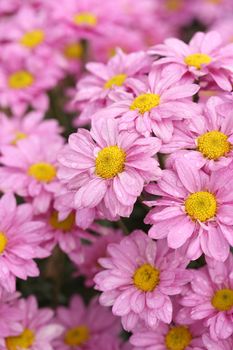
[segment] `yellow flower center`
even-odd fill
[[[22,89],[26,88],[30,86],[34,83],[34,77],[32,74],[25,70],[20,70],[10,75],[8,79],[8,84],[10,88],[15,89]]]
[[[76,14],[74,17],[74,23],[79,26],[85,25],[83,26],[89,26],[91,27],[96,26],[97,22],[97,17],[93,14],[89,12],[83,12]]]
[[[72,230],[75,224],[75,215],[73,212],[69,214],[67,218],[61,221],[58,220],[58,215],[57,211],[53,211],[53,212],[49,220],[50,225],[55,229],[63,231],[64,233],[68,232]]]
[[[64,50],[64,56],[69,59],[80,59],[83,55],[83,48],[81,44],[79,43],[74,43],[67,45]]]
[[[146,94],[139,95],[139,96],[135,98],[130,107],[131,110],[137,110],[141,113],[139,114],[143,114],[158,106],[160,102],[160,96],[157,94],[150,93],[146,93]]]
[[[6,235],[2,232],[0,232],[0,253],[1,255],[4,251],[6,247],[8,241]]]
[[[109,179],[124,171],[126,156],[126,155],[125,151],[117,146],[110,146],[104,148],[100,151],[98,153],[95,163],[96,168],[95,169],[95,173],[99,176],[106,179]]]
[[[218,310],[221,311],[229,311],[233,306],[233,290],[229,289],[223,289],[216,291],[211,301],[213,307]]]
[[[42,162],[40,163],[36,163],[30,166],[28,170],[28,174],[40,182],[50,182],[55,178],[56,174],[56,169],[53,165],[49,163]]]
[[[25,133],[18,131],[15,133],[15,138],[13,139],[11,143],[12,145],[16,145],[18,141],[22,140],[23,139],[27,138],[27,135]]]
[[[202,136],[198,137],[197,142],[198,147],[197,148],[206,158],[213,159],[215,160],[225,155],[230,152],[231,148],[231,144],[228,140],[228,136],[223,133],[219,131],[211,131],[202,135]]]
[[[137,268],[137,269],[134,274],[133,278],[134,284],[138,289],[143,291],[146,292],[152,292],[160,282],[160,271],[151,265],[147,263],[146,263]]]
[[[166,2],[166,6],[167,10],[172,11],[176,11],[181,10],[181,9],[183,5],[183,0],[167,0]]]
[[[115,86],[122,86],[124,83],[127,77],[127,75],[125,74],[119,74],[114,76],[105,83],[104,86],[105,89],[110,89]]]
[[[194,53],[196,54],[191,54],[185,57],[184,61],[188,66],[192,66],[199,70],[203,67],[201,66],[204,65],[209,64],[212,60],[212,59],[209,55],[200,53]]]
[[[64,343],[70,346],[79,346],[85,344],[89,339],[90,335],[89,330],[85,325],[80,325],[82,326],[75,327],[68,330],[65,334]]]
[[[204,222],[214,217],[216,213],[217,209],[217,202],[215,197],[212,193],[205,191],[200,191],[189,195],[187,199],[185,201],[185,209],[186,213],[190,216],[192,220],[198,220],[202,222]]]
[[[43,31],[41,30],[34,30],[29,32],[28,32],[24,34],[20,40],[20,43],[25,46],[29,48],[34,48],[39,45],[44,41],[45,36]]]
[[[33,345],[35,338],[34,332],[29,329],[26,329],[18,336],[7,337],[5,341],[6,341],[6,346],[8,350],[18,350],[29,349]]]
[[[170,329],[165,338],[165,343],[168,350],[185,350],[189,345],[192,340],[192,336],[188,328],[187,328],[183,326],[178,326]]]

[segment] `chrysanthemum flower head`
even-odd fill
[[[225,100],[218,97],[211,97],[206,104],[203,115],[198,115],[194,118],[188,121],[178,122],[174,123],[174,132],[172,138],[168,144],[164,144],[161,149],[161,152],[172,153],[171,158],[179,157],[180,153],[182,158],[184,154],[197,165],[204,168],[208,172],[223,168],[229,165],[232,161],[233,154],[232,151],[233,131],[232,112],[232,105]],[[182,152],[173,152],[178,150],[182,150]]]
[[[114,102],[110,104],[108,108],[104,109],[97,113],[98,116],[103,115],[106,117],[110,116],[119,118],[122,129],[130,130],[134,130],[143,135],[148,136],[153,133],[164,141],[168,141],[171,137],[173,132],[173,121],[191,117],[196,112],[196,105],[189,99],[199,90],[199,86],[182,79],[180,74],[179,69],[173,72],[159,69],[153,69],[149,74],[148,78],[144,79],[132,79],[130,85],[133,93],[118,91],[111,93],[111,97]]]
[[[227,339],[232,336],[233,332],[232,318],[233,316],[233,280],[232,275],[233,261],[233,257],[231,254],[224,263],[209,259],[206,266],[200,269],[193,271],[193,278],[190,285],[190,288],[187,288],[180,302],[185,307],[179,316],[179,320],[184,320],[186,313],[190,315],[194,323],[198,320],[203,320],[205,325],[209,330],[211,338],[216,341],[222,339]]]
[[[132,210],[137,198],[141,193],[146,182],[157,179],[160,175],[160,171],[157,160],[153,158],[160,147],[160,141],[155,138],[146,138],[140,137],[136,132],[119,131],[119,126],[116,120],[109,118],[101,118],[92,123],[92,128],[90,132],[84,129],[79,129],[77,133],[73,134],[69,137],[69,143],[59,155],[60,167],[58,174],[59,178],[66,186],[67,192],[71,191],[75,192],[74,203],[75,208],[80,209],[96,208],[102,213],[102,217],[118,218],[118,215],[125,216],[129,216]]]
[[[15,115],[20,116],[26,112],[29,106],[34,108],[34,109],[43,111],[47,110],[49,102],[46,92],[57,84],[62,75],[61,69],[50,60],[45,61],[38,56],[25,56],[13,48],[5,47],[1,53],[0,82],[0,103],[3,108],[10,108]],[[14,60],[11,60],[12,56],[14,56]]]
[[[68,307],[58,307],[56,317],[56,321],[64,327],[64,331],[54,343],[54,347],[58,350],[86,349],[94,350],[95,349],[101,350],[101,343],[103,346],[103,339],[107,339],[108,336],[116,338],[116,337],[120,330],[120,325],[116,317],[112,315],[111,311],[104,308],[100,305],[97,298],[92,299],[89,305],[86,308],[80,296],[76,295],[71,298],[70,303]]]
[[[146,217],[145,222],[153,225],[149,232],[149,236],[156,239],[161,239],[167,237],[168,246],[175,249],[185,246],[187,257],[193,260],[197,259],[203,253],[208,256],[221,261],[225,261],[229,255],[230,247],[233,242],[232,217],[231,213],[233,208],[232,195],[232,165],[229,169],[218,170],[208,175],[203,171],[198,169],[192,161],[189,161],[186,154],[182,157],[175,159],[173,169],[163,170],[163,175],[157,184],[151,184],[147,186],[147,192],[163,197],[157,201],[147,202],[148,206],[155,206]]]
[[[2,156],[0,157],[0,161],[3,166],[0,169],[0,184],[3,191],[8,191],[10,190],[32,202],[34,208],[36,213],[46,212],[48,209],[54,196],[54,193],[59,190],[60,185],[56,176],[57,172],[57,153],[62,147],[63,143],[61,137],[48,143],[48,139],[44,140],[37,137],[29,137],[18,142],[17,147],[15,145],[11,145],[2,147]]]
[[[27,299],[21,299],[18,304],[19,311],[22,313],[23,317],[21,322],[22,322],[23,331],[19,334],[15,336],[11,336],[5,337],[4,343],[7,350],[24,349],[36,350],[37,349],[44,349],[53,350],[52,341],[56,338],[60,336],[63,331],[63,327],[53,320],[54,313],[52,309],[46,308],[39,309],[35,296],[31,296]]]
[[[160,322],[155,330],[150,330],[144,326],[140,325],[133,331],[133,334],[130,339],[130,342],[133,346],[133,350],[149,350],[153,349],[166,350],[204,350],[204,345],[201,336],[203,332],[203,327],[201,323],[191,325],[181,324],[173,322],[172,324],[168,325]]]
[[[141,231],[136,231],[129,236],[122,239],[120,243],[113,243],[108,246],[107,251],[107,258],[99,258],[99,263],[103,266],[104,270],[98,273],[95,277],[96,289],[103,291],[99,301],[106,306],[112,306],[112,313],[122,318],[123,327],[127,330],[132,330],[140,319],[144,321],[147,326],[154,328],[161,321],[169,324],[172,319],[173,308],[170,296],[178,294],[182,291],[183,286],[189,281],[190,277],[189,271],[185,269],[187,261],[178,254],[170,251],[164,240],[157,243],[151,239]]]
[[[153,63],[158,66],[163,65],[174,65],[173,69],[177,69],[179,66],[183,71],[183,73],[190,72],[194,78],[199,78],[206,77],[210,78],[222,89],[228,91],[232,90],[231,78],[232,72],[231,64],[233,55],[233,44],[225,45],[223,43],[220,34],[214,31],[206,33],[199,32],[194,35],[189,44],[186,44],[181,40],[174,38],[166,39],[164,44],[160,44],[151,49],[149,53],[164,56]]]

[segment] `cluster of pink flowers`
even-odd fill
[[[136,2],[132,0],[0,0],[0,278],[0,350],[233,350],[233,132],[233,31],[231,27],[233,4],[232,0],[198,0],[194,2],[182,0],[148,0]],[[194,33],[190,40],[183,41],[182,28],[189,25],[193,30],[201,24],[208,30]],[[46,286],[46,298],[42,296],[43,282]],[[29,287],[39,283],[35,290]],[[224,18],[227,11],[230,18]]]

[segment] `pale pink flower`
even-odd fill
[[[36,350],[40,349],[53,350],[52,341],[56,338],[60,336],[63,331],[63,327],[53,320],[54,313],[52,309],[46,308],[39,308],[36,298],[33,296],[31,296],[27,299],[23,299],[19,300],[18,305],[18,309],[22,314],[22,325],[23,329],[21,333],[16,336],[12,335],[9,336],[4,339],[0,339],[0,346],[1,350],[10,349],[25,349]]]
[[[207,265],[200,269],[193,271],[193,278],[191,282],[190,287],[185,290],[185,292],[180,301],[181,305],[185,307],[178,316],[180,322],[185,320],[186,314],[190,315],[194,323],[198,320],[203,320],[205,326],[209,328],[211,338],[215,341],[219,339],[225,339],[232,337],[233,331],[233,277],[232,273],[233,265],[233,257],[231,254],[224,263],[209,259],[207,259]],[[220,245],[218,249],[222,249]]]
[[[19,10],[14,16],[10,17],[6,23],[4,23],[6,29],[2,38],[9,45],[15,50],[15,53],[20,53],[24,55],[36,55],[44,58],[49,61],[52,56],[56,57],[57,53],[55,49],[57,43],[63,35],[64,26],[52,20],[50,11],[44,5],[37,8],[28,4],[25,6],[21,6]]]
[[[196,105],[189,99],[199,90],[199,86],[191,83],[185,79],[183,81],[179,73],[179,69],[174,72],[158,69],[153,69],[149,74],[148,79],[131,79],[130,84],[133,93],[123,91],[119,90],[111,93],[111,98],[114,102],[108,107],[96,113],[96,119],[100,116],[111,117],[118,117],[120,121],[120,128],[128,130],[135,130],[139,133],[145,136],[149,136],[152,132],[158,137],[166,142],[170,140],[173,132],[173,121],[192,117],[196,111]]]
[[[2,146],[1,150],[2,154],[0,158],[0,162],[2,166],[0,169],[0,187],[5,192],[10,190],[23,197],[32,203],[36,214],[47,212],[55,193],[59,190],[60,186],[59,182],[56,176],[57,170],[57,155],[63,146],[62,139],[51,140],[51,143],[47,137],[46,141],[37,137],[29,137],[18,142],[17,147],[13,145]]]
[[[113,243],[117,243],[121,240],[123,236],[123,232],[120,230],[115,230],[111,228],[105,227],[95,224],[93,224],[90,229],[96,233],[98,233],[98,236],[94,235],[90,244],[83,245],[83,250],[84,256],[82,262],[78,264],[78,270],[77,275],[81,275],[85,277],[85,285],[88,287],[92,287],[94,284],[94,277],[97,273],[97,272],[101,271],[101,267],[98,262],[99,258],[106,257],[107,253],[107,248],[108,244]]]
[[[163,198],[153,201],[145,203],[150,206],[155,206],[146,217],[145,222],[153,225],[149,232],[149,236],[156,239],[162,239],[167,237],[168,247],[175,249],[185,246],[187,257],[193,260],[197,259],[203,253],[208,256],[221,261],[225,261],[229,254],[230,248],[233,244],[232,213],[233,206],[232,175],[232,165],[226,170],[220,170],[213,172],[209,175],[198,169],[193,161],[184,155],[183,159],[179,158],[174,160],[173,170],[164,170],[163,175],[157,184],[149,184],[146,189],[149,193],[160,196]]]
[[[102,291],[100,299],[101,304],[107,306],[112,306],[112,310],[113,314],[121,317],[123,326],[127,330],[132,330],[136,325],[139,320],[144,320],[146,325],[153,328],[157,327],[158,320],[169,324],[172,319],[173,309],[171,296],[181,293],[184,286],[190,279],[190,275],[189,271],[185,269],[188,261],[176,252],[172,252],[167,246],[164,240],[156,243],[141,231],[134,231],[131,235],[122,239],[120,243],[113,243],[108,245],[106,258],[100,258],[99,262],[104,269],[95,276],[96,289]]]
[[[231,0],[195,0],[197,1],[191,3],[194,16],[203,23],[207,25],[209,25],[217,20],[217,19],[222,18],[227,19],[228,15],[232,13],[233,9],[233,4]]]
[[[145,183],[157,179],[160,175],[160,171],[158,163],[153,157],[160,148],[160,141],[153,137],[146,139],[133,132],[119,131],[119,127],[117,121],[111,118],[101,118],[92,123],[92,127],[90,132],[84,129],[80,129],[69,137],[69,143],[58,156],[60,163],[60,167],[58,172],[58,176],[62,183],[66,185],[67,192],[75,192],[74,203],[75,209],[91,209],[96,208],[102,216],[113,219],[119,216],[129,216],[133,210],[133,206],[143,189]]]
[[[49,140],[54,139],[54,140],[59,139],[60,135],[59,135],[62,130],[58,123],[56,119],[48,119],[44,120],[44,113],[39,111],[31,111],[21,118],[13,117],[8,117],[5,113],[0,113],[0,122],[1,126],[0,131],[0,146],[5,145],[17,144],[17,142],[25,138],[32,136],[36,136],[44,140],[49,139]]]
[[[16,277],[26,280],[29,277],[35,277],[39,275],[39,271],[35,262],[33,259],[38,258],[43,258],[48,256],[50,253],[41,246],[47,238],[47,235],[42,235],[44,224],[40,221],[33,220],[32,213],[32,207],[28,204],[24,204],[17,206],[16,201],[13,195],[8,193],[4,195],[0,200],[0,267],[0,287],[10,292],[16,291],[15,290]]]
[[[106,64],[93,62],[87,63],[86,68],[89,74],[80,79],[77,85],[77,93],[75,97],[75,103],[79,103],[82,113],[79,119],[82,115],[88,113],[85,111],[90,110],[90,103],[94,103],[102,101],[104,106],[110,103],[109,98],[110,92],[120,88],[125,91],[130,87],[130,78],[137,77],[148,71],[151,62],[147,54],[142,51],[129,54],[125,54],[121,49],[117,49],[116,55],[113,56]],[[84,111],[82,107],[84,104]],[[91,118],[92,115],[88,116]]]
[[[188,72],[192,74],[193,77],[197,79],[205,77],[210,78],[223,90],[232,91],[231,76],[233,71],[232,67],[233,51],[233,44],[225,45],[223,44],[222,39],[219,33],[214,31],[210,32],[206,33],[199,32],[194,35],[189,44],[187,44],[180,40],[175,38],[166,39],[164,43],[151,48],[149,52],[153,55],[159,55],[164,56],[153,63],[157,66],[172,64],[174,70],[178,68],[182,69],[184,74]]]
[[[120,331],[120,325],[117,318],[112,315],[111,311],[99,305],[97,298],[92,299],[88,306],[86,307],[80,296],[76,295],[72,297],[68,307],[58,307],[56,314],[56,321],[63,326],[65,330],[62,334],[54,343],[54,349],[59,350],[71,350],[75,349],[92,350],[102,350],[105,346],[103,348],[103,341],[112,342],[112,339],[116,339],[117,335]],[[109,350],[112,348],[105,347]]]
[[[0,339],[8,336],[12,335],[16,335],[22,332],[22,326],[21,322],[23,318],[23,316],[21,310],[19,310],[18,305],[18,299],[20,295],[19,293],[8,293],[4,291],[1,295],[0,302]],[[0,344],[1,344],[1,340],[0,340]]]
[[[73,28],[75,28],[80,37],[91,40],[98,40],[98,36],[104,36],[107,31],[113,33],[118,30],[119,24],[119,19],[121,16],[121,12],[119,4],[114,1],[109,1],[105,2],[100,5],[99,0],[79,0],[78,2],[75,0],[62,0],[58,2],[54,2],[52,12],[53,17],[57,20],[61,22],[62,21],[67,24]]]
[[[60,68],[51,60],[46,61],[38,56],[30,55],[26,57],[14,49],[5,47],[1,52],[0,81],[0,103],[2,108],[10,108],[15,116],[22,115],[25,113],[29,106],[37,110],[46,111],[49,105],[48,97],[46,93],[48,90],[54,87],[62,76]]]
[[[133,333],[133,334],[130,338],[130,342],[133,346],[133,350],[150,350],[154,349],[163,350],[171,349],[194,350],[205,350],[202,340],[203,326],[199,323],[190,325],[175,323],[168,325],[160,322],[155,330],[151,330],[142,326],[137,328]]]
[[[232,145],[233,141],[233,130],[232,107],[227,101],[217,97],[211,97],[207,102],[202,115],[198,115],[194,118],[188,121],[183,121],[174,123],[174,132],[172,138],[169,143],[163,145],[161,148],[161,153],[171,153],[179,150],[183,150],[183,152],[173,153],[171,157],[174,158],[185,155],[191,159],[201,167],[203,167],[208,171],[212,171],[220,169],[229,165],[233,159]]]

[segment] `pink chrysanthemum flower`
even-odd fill
[[[91,113],[90,103],[96,105],[96,102],[102,102],[103,106],[108,105],[110,92],[120,88],[124,90],[130,87],[130,82],[132,77],[137,77],[148,70],[150,65],[150,61],[148,56],[144,51],[129,54],[125,54],[121,49],[118,49],[116,54],[109,60],[107,64],[90,62],[86,65],[86,69],[90,74],[86,76],[78,82],[77,88],[78,90],[74,101],[79,103],[82,112],[79,119],[86,115],[89,110]],[[85,105],[84,110],[82,110],[83,103]]]
[[[43,111],[47,110],[49,104],[48,97],[46,93],[49,89],[53,88],[61,77],[61,69],[51,60],[46,61],[36,56],[31,56],[25,57],[14,49],[5,47],[1,52],[0,81],[0,103],[2,108],[10,108],[15,115],[23,115],[29,106],[33,107],[34,109]],[[12,61],[12,55],[14,58]]]
[[[120,331],[120,325],[117,318],[112,315],[111,311],[99,305],[97,298],[92,299],[89,305],[86,308],[80,296],[75,295],[72,298],[68,307],[58,307],[56,321],[62,325],[65,329],[61,336],[54,342],[54,348],[57,350],[67,350],[80,349],[101,350],[104,348],[98,345],[103,344],[103,339],[106,339],[106,336],[111,336],[115,338]]]
[[[92,287],[94,284],[94,277],[98,272],[102,270],[100,265],[98,262],[99,258],[106,257],[107,253],[107,248],[108,244],[113,243],[117,243],[121,240],[123,236],[123,232],[120,230],[115,230],[111,228],[103,227],[99,225],[93,224],[90,229],[100,234],[96,237],[94,235],[91,244],[83,245],[83,251],[84,255],[83,260],[78,266],[78,275],[85,276],[85,285],[88,287]]]
[[[117,121],[111,118],[101,118],[92,123],[92,127],[90,132],[84,129],[79,129],[77,133],[73,134],[69,137],[69,143],[59,155],[60,167],[58,175],[62,183],[66,184],[67,192],[71,191],[75,191],[74,205],[76,209],[97,208],[101,212],[103,217],[117,218],[119,216],[129,216],[133,210],[133,206],[143,189],[145,183],[157,179],[160,175],[160,171],[157,160],[152,157],[159,151],[160,145],[160,141],[153,137],[145,139],[136,133],[129,133],[125,131],[119,131],[119,127]]]
[[[186,314],[190,315],[194,323],[198,320],[203,320],[205,326],[209,328],[211,338],[215,341],[219,339],[226,339],[233,336],[233,325],[232,321],[233,317],[233,280],[232,276],[233,262],[233,257],[231,254],[224,263],[209,259],[206,266],[200,269],[193,271],[193,278],[191,282],[190,287],[186,289],[184,295],[181,299],[180,303],[185,307],[178,316],[180,321],[186,319]],[[220,245],[217,249],[221,249]]]
[[[133,350],[150,350],[154,349],[163,350],[205,350],[202,340],[201,336],[203,332],[203,328],[201,324],[196,324],[190,325],[175,323],[168,325],[160,322],[155,330],[151,330],[147,328],[140,326],[134,331],[132,337],[131,335],[130,341],[133,346]]]
[[[183,121],[174,123],[174,132],[171,140],[168,144],[164,144],[161,148],[161,152],[170,153],[180,150],[184,150],[181,156],[185,154],[202,167],[205,166],[205,170],[212,171],[220,169],[229,165],[233,159],[232,145],[233,141],[233,130],[232,109],[232,105],[230,105],[220,98],[216,97],[211,97],[207,102],[203,115],[196,116],[196,118],[186,122]],[[173,153],[172,158],[180,155],[179,154]]]
[[[114,315],[121,316],[123,327],[127,330],[132,330],[140,319],[145,321],[145,324],[150,327],[156,327],[159,321],[170,323],[172,319],[173,308],[170,296],[181,293],[184,286],[190,279],[190,275],[189,271],[185,269],[188,261],[178,254],[169,250],[164,240],[157,243],[151,239],[141,231],[136,231],[129,236],[122,239],[120,243],[114,243],[109,245],[107,249],[108,257],[99,259],[99,263],[103,266],[104,270],[100,272],[96,275],[94,280],[96,284],[95,288],[103,292],[100,298],[101,305],[112,306],[112,311]]]
[[[225,340],[220,340],[214,341],[211,337],[207,335],[203,335],[203,342],[207,350],[232,350],[233,348],[233,338],[231,337]]]
[[[11,45],[18,52],[28,55],[36,54],[49,60],[51,55],[55,55],[54,47],[59,39],[62,37],[62,31],[64,27],[55,22],[51,19],[51,15],[45,5],[38,8],[34,8],[28,4],[28,6],[22,6],[16,14],[8,19],[8,20],[5,24],[8,30],[4,34],[3,40]]]
[[[175,249],[185,246],[187,257],[193,260],[197,259],[203,253],[208,256],[221,261],[225,261],[228,257],[230,248],[233,244],[232,213],[233,206],[232,191],[232,166],[227,170],[219,170],[208,175],[201,170],[197,169],[194,162],[185,157],[174,160],[174,170],[164,170],[163,175],[157,184],[149,184],[146,189],[149,193],[163,197],[160,200],[145,203],[150,206],[155,206],[146,217],[145,222],[153,225],[149,232],[149,236],[156,239],[162,239],[167,237],[168,246]]]
[[[17,349],[25,349],[36,350],[41,349],[52,350],[54,349],[51,344],[54,339],[60,336],[63,331],[63,327],[56,322],[52,320],[54,313],[51,309],[47,308],[43,308],[39,309],[37,302],[34,296],[31,296],[27,299],[23,299],[19,300],[18,307],[19,311],[23,314],[22,323],[23,331],[16,336],[12,336],[12,335],[0,340],[0,344],[6,346],[0,349],[4,349],[10,350]]]
[[[23,204],[17,207],[15,197],[11,194],[5,194],[0,200],[0,214],[1,218],[0,227],[0,287],[12,293],[15,289],[16,277],[26,280],[28,276],[33,277],[40,275],[36,264],[33,259],[38,258],[43,258],[49,255],[49,252],[42,247],[42,245],[47,238],[47,235],[41,235],[44,225],[41,221],[36,221],[32,219],[32,207],[28,204]]]
[[[196,106],[189,98],[195,94],[199,90],[199,86],[191,83],[185,80],[181,80],[179,69],[174,72],[170,72],[166,70],[153,69],[146,80],[131,79],[131,88],[135,93],[130,93],[121,91],[111,92],[111,98],[114,102],[106,109],[96,113],[97,116],[102,115],[106,117],[119,117],[120,121],[120,125],[122,129],[131,130],[135,130],[139,133],[145,136],[149,136],[152,132],[161,139],[166,142],[170,140],[173,132],[173,121],[191,117],[196,112]]]
[[[43,139],[35,137],[29,137],[18,142],[17,147],[13,145],[6,146],[2,146],[1,150],[2,154],[0,158],[0,162],[2,166],[0,169],[0,187],[5,192],[10,190],[30,201],[33,205],[35,213],[46,213],[55,194],[59,190],[60,186],[59,182],[56,176],[57,170],[57,155],[62,147],[62,139],[56,139],[51,142],[47,139],[46,144]]]
[[[223,45],[221,37],[218,32],[210,31],[212,32],[205,33],[199,32],[194,35],[189,44],[186,44],[181,40],[174,38],[166,39],[164,44],[160,44],[150,49],[150,54],[165,56],[153,63],[158,66],[172,64],[174,65],[173,69],[181,68],[184,74],[189,71],[195,79],[206,77],[211,78],[222,90],[232,91],[231,76],[232,74],[233,44]]]
[[[119,24],[119,20],[121,16],[120,6],[115,2],[111,1],[105,2],[100,6],[99,0],[88,0],[90,1],[82,0],[77,1],[75,0],[71,0],[67,1],[63,0],[58,3],[56,1],[53,5],[53,9],[52,12],[55,19],[59,21],[63,21],[73,28],[75,28],[79,34],[80,38],[91,39],[95,39],[99,36],[104,36],[106,32],[114,33],[118,28]]]
[[[21,310],[19,310],[18,305],[18,299],[20,294],[18,293],[8,293],[4,292],[1,294],[0,303],[0,348],[1,346],[1,338],[4,338],[11,335],[16,335],[23,331],[21,322],[22,321],[23,317]]]
[[[36,136],[42,139],[47,139],[51,140],[51,138],[55,140],[60,137],[59,135],[61,131],[60,127],[55,119],[43,120],[44,116],[43,112],[36,111],[32,111],[28,113],[22,118],[14,117],[10,118],[6,115],[4,113],[0,113],[0,122],[1,126],[0,131],[0,146],[5,145],[15,145],[21,140],[26,138],[30,136]]]

